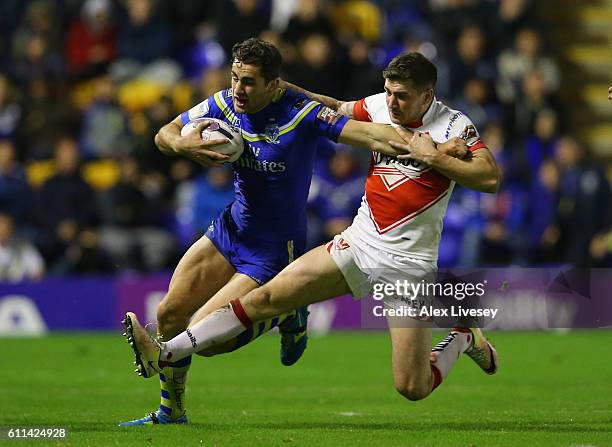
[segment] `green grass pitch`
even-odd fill
[[[210,359],[195,357],[190,377],[187,399],[190,426],[119,428],[117,422],[138,417],[158,407],[158,379],[145,380],[132,373],[130,349],[119,334],[61,334],[39,339],[1,339],[3,365],[0,392],[0,427],[67,426],[71,432],[65,441],[0,441],[3,445],[140,446],[156,445],[173,447],[186,446],[442,446],[486,447],[493,446],[612,446],[612,331],[595,331],[518,333],[504,332],[490,334],[500,353],[501,369],[497,376],[486,376],[464,355],[446,380],[432,396],[420,402],[409,402],[396,393],[391,380],[389,339],[385,333],[339,333],[312,339],[301,363],[289,368],[281,366],[278,357],[278,335],[270,334],[238,352]]]

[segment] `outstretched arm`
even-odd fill
[[[402,149],[410,153],[398,157],[400,158],[410,158],[426,164],[447,177],[468,188],[487,193],[494,193],[498,191],[500,182],[499,170],[493,156],[487,148],[482,148],[473,152],[471,157],[467,159],[460,159],[454,158],[435,150],[433,141],[429,135],[420,133],[410,134],[399,128],[398,133],[410,144],[393,142],[389,144],[397,149]]]
[[[324,95],[311,92],[296,85],[283,80],[281,80],[281,87],[296,91],[305,95],[312,100],[319,102],[343,115],[354,119],[353,112],[356,101],[343,101]]]
[[[392,156],[406,155],[408,152],[405,146],[400,144],[410,139],[413,133],[402,128],[395,128],[389,125],[376,123],[362,122],[350,119],[344,127],[338,139],[338,142],[359,147],[366,147],[373,151]],[[458,138],[453,138],[443,143],[433,143],[433,149],[449,157],[463,158],[467,153],[467,147],[464,141]],[[398,143],[398,146],[390,146],[391,141]],[[397,129],[402,129],[402,137],[398,134]]]
[[[345,126],[340,136],[339,142],[355,146],[366,147],[374,151],[394,156],[401,154],[406,154],[404,150],[399,151],[389,145],[387,141],[391,140],[399,142],[405,142],[400,139],[391,126],[383,124],[377,124],[361,122],[353,119],[353,112],[356,101],[343,101],[327,96],[309,91],[287,81],[281,80],[281,87],[293,90],[303,94],[312,100],[319,102],[340,114],[352,119]],[[467,153],[467,147],[463,141],[458,138],[453,138],[446,142],[436,145],[436,149],[452,157],[463,158]]]
[[[212,140],[206,141],[201,139],[201,134],[204,129],[210,125],[210,122],[204,121],[197,126],[194,130],[185,136],[181,136],[182,121],[179,116],[169,123],[163,126],[155,136],[155,143],[159,150],[166,155],[173,156],[180,155],[189,158],[202,165],[209,167],[213,167],[220,166],[229,159],[229,156],[217,153],[210,149],[215,146],[226,143],[228,140]]]

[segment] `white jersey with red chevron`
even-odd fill
[[[373,153],[361,206],[351,226],[345,233],[349,241],[357,238],[373,247],[396,255],[436,262],[444,215],[455,182],[414,160],[399,160],[394,157]],[[453,137],[460,137],[466,141],[471,151],[484,147],[474,126],[468,117],[461,112],[451,109],[435,98],[420,123],[414,123],[410,129],[430,134],[435,141],[443,142]],[[356,102],[353,111],[353,119],[391,124],[384,92]]]

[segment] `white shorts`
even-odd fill
[[[436,281],[437,267],[436,262],[398,256],[373,247],[357,238],[351,237],[350,227],[326,245],[327,250],[342,273],[354,297],[360,299],[372,293],[375,298],[382,299],[387,306],[396,309],[407,306],[419,308],[430,303],[430,299],[420,294],[411,293],[415,290],[410,284],[426,283]],[[394,286],[399,283],[399,287]]]

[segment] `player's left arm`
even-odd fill
[[[494,158],[488,148],[482,147],[471,152],[472,156],[464,159],[453,158],[435,149],[433,139],[427,134],[418,133],[411,134],[398,127],[397,132],[408,142],[398,143],[390,140],[390,145],[405,153],[397,158],[410,158],[431,167],[443,175],[468,188],[487,193],[494,193],[498,191],[500,183],[500,173]]]

